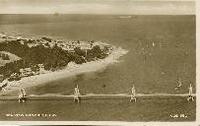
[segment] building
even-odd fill
[[[33,70],[32,72],[31,68],[23,68],[25,69],[21,69],[19,70],[22,77],[25,77],[33,75]]]
[[[38,64],[39,69],[39,73],[42,74],[46,73],[45,72],[44,65],[42,64]]]

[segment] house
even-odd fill
[[[42,64],[38,64],[39,69],[39,73],[42,74],[46,73],[45,72],[44,65]]]
[[[12,73],[10,77],[7,79],[10,81],[16,80],[20,80],[21,79],[20,75],[16,73]]]
[[[34,74],[32,70],[30,69],[32,68],[26,68],[18,70],[20,71],[20,75],[23,77],[32,76]]]

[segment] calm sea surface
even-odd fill
[[[36,37],[49,36],[53,38],[67,40],[100,40],[124,48],[130,52],[120,58],[118,63],[113,64],[100,71],[82,74],[68,78],[58,80],[42,85],[28,89],[28,94],[72,94],[75,84],[79,84],[81,93],[129,93],[133,81],[137,92],[142,93],[187,93],[189,82],[195,87],[195,59],[196,55],[195,32],[195,16],[132,16],[132,18],[120,18],[116,15],[60,15],[56,16],[52,15],[0,15],[0,32],[4,32],[10,35],[21,35],[25,37]],[[185,120],[195,120],[195,103],[189,104],[181,98],[174,98],[168,101],[165,99],[159,100],[159,98],[151,99],[146,100],[144,99],[136,105],[130,105],[125,99],[97,100],[86,100],[80,105],[75,105],[70,101],[55,100],[35,101],[29,101],[21,106],[14,101],[0,101],[0,111],[3,111],[0,116],[1,120],[9,119],[18,120],[15,118],[9,118],[5,117],[5,113],[10,113],[11,111],[22,112],[22,108],[24,113],[33,111],[41,113],[45,111],[54,112],[60,112],[60,118],[58,117],[54,120],[104,120],[145,121],[174,120],[169,118],[169,113],[183,113],[192,115]],[[174,91],[179,77],[183,83],[183,85],[179,92]],[[41,118],[27,118],[27,120],[44,120]],[[147,107],[150,108],[149,112],[145,113]],[[158,107],[158,102],[163,105]],[[129,110],[135,111],[131,114]],[[104,107],[108,111],[103,111]],[[156,113],[157,109],[161,110]],[[46,108],[43,106],[51,106]],[[94,117],[94,113],[98,115]],[[70,116],[67,114],[73,114]],[[178,120],[184,120],[179,118]]]

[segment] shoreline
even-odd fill
[[[89,62],[81,64],[69,65],[64,68],[64,69],[52,72],[49,71],[48,73],[37,75],[23,78],[21,79],[22,80],[9,82],[8,86],[6,88],[6,92],[2,93],[1,91],[0,96],[6,95],[5,96],[10,94],[10,93],[18,90],[22,88],[29,88],[40,85],[45,84],[49,82],[54,81],[60,79],[66,78],[71,76],[75,76],[75,75],[84,73],[97,71],[104,68],[110,64],[118,62],[118,59],[122,56],[129,52],[128,51],[119,47],[117,47],[113,46],[113,49],[109,55],[105,59],[101,59],[94,61]]]

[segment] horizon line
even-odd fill
[[[182,15],[194,15],[195,17],[196,13],[184,13],[180,14],[182,13],[178,14],[120,14],[106,13],[96,13],[98,14],[94,13],[55,13],[57,14],[53,13],[0,13],[0,15],[53,15],[57,16],[62,15],[117,15],[115,16],[120,15],[118,16],[123,15],[129,16],[127,15],[132,16],[141,16],[139,15],[144,16],[149,16],[147,15],[151,16],[152,15],[152,16],[156,15],[161,16],[167,15],[171,16]]]

